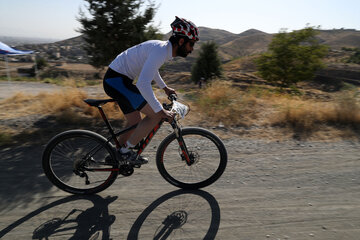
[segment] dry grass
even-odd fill
[[[296,136],[302,138],[320,137],[329,139],[335,136],[346,138],[358,137],[360,133],[360,108],[359,97],[355,94],[357,90],[343,92],[329,100],[313,99],[281,93],[258,86],[253,86],[244,91],[236,87],[229,81],[223,81],[219,80],[200,90],[193,90],[189,103],[194,111],[185,119],[185,123],[207,126],[217,126],[221,124],[234,130],[235,134],[248,134],[257,137],[270,136],[274,139],[283,136]],[[41,93],[37,95],[28,95],[24,93],[18,93],[12,97],[0,102],[0,120],[17,119],[35,114],[42,115],[52,115],[63,124],[80,124],[94,118],[100,119],[97,109],[89,106],[83,102],[88,96],[77,88],[68,88],[65,90],[53,93]],[[116,104],[109,103],[103,106],[108,118],[124,120],[123,115]],[[0,135],[0,141],[9,141],[9,134]],[[165,94],[161,99],[166,100]]]
[[[259,100],[254,96],[250,94],[243,94],[237,89],[232,86],[231,82],[223,81],[214,81],[203,91],[201,91],[200,96],[198,100],[198,108],[209,117],[214,121],[224,123],[222,124],[233,126],[248,126],[252,124],[257,118],[259,108],[261,104]]]
[[[244,91],[234,87],[229,82],[221,81],[216,81],[200,92],[198,100],[196,104],[198,109],[204,113],[208,118],[216,124],[220,122],[227,126],[238,127],[236,126],[249,127],[254,126],[264,128],[274,127],[293,132],[293,136],[303,138],[308,138],[312,136],[319,136],[319,132],[324,131],[326,136],[331,131],[338,136],[347,137],[353,137],[359,134],[360,118],[360,104],[354,91],[347,91],[342,93],[330,100],[311,99],[272,91],[259,87],[251,87]]]
[[[0,146],[15,144],[19,142],[23,143],[30,142],[47,142],[49,138],[61,131],[73,128],[78,128],[91,129],[104,126],[102,122],[101,117],[96,108],[88,106],[83,100],[87,98],[87,94],[76,88],[68,88],[65,90],[53,93],[42,93],[35,95],[28,95],[24,93],[18,93],[7,99],[0,102],[0,127],[2,130],[0,134]],[[116,125],[122,123],[124,118],[117,105],[113,103],[109,103],[102,107],[110,119],[116,119],[121,121],[115,121]]]
[[[295,129],[295,130],[305,132],[314,131],[319,124],[323,124],[336,126],[357,128],[360,123],[360,105],[355,97],[351,92],[347,92],[342,95],[331,102],[320,102],[305,100],[292,100],[288,101],[282,110],[274,121],[274,124],[283,124],[288,125]]]
[[[89,106],[82,101],[88,97],[86,93],[76,88],[68,88],[68,89],[53,93],[40,93],[37,95],[30,95],[20,92],[11,97],[0,102],[0,119],[20,117],[31,114],[56,115],[64,115],[64,118],[76,118],[82,115],[99,118],[100,116],[97,109]],[[110,103],[104,106],[104,110],[110,118],[118,118],[123,119],[123,116],[116,105],[114,103]]]

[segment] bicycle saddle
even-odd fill
[[[86,103],[91,106],[98,107],[101,105],[105,104],[109,102],[113,102],[116,100],[112,99],[84,99],[86,100],[82,100]]]

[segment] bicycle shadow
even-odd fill
[[[21,131],[14,137],[17,142],[8,146],[0,146],[0,153],[1,157],[0,166],[0,179],[3,184],[0,185],[0,211],[4,210],[7,208],[11,209],[12,205],[25,205],[30,204],[34,200],[34,195],[49,191],[52,186],[43,173],[41,160],[42,158],[42,153],[48,140],[57,133],[63,130],[65,127],[57,125],[55,117],[50,116],[48,117],[41,118],[33,124],[33,130],[29,132],[25,131]]]
[[[10,209],[14,206],[24,205],[24,208],[33,201],[39,199],[33,198],[37,194],[49,191],[53,186],[44,174],[42,167],[42,156],[45,146],[50,139],[57,134],[63,131],[71,129],[82,129],[85,127],[90,130],[100,133],[105,133],[104,127],[96,121],[82,120],[78,124],[60,123],[55,116],[48,116],[38,120],[32,125],[36,130],[29,132],[21,132],[16,137],[17,143],[12,145],[4,146],[0,146],[0,180],[2,184],[0,186],[0,211]],[[69,176],[73,173],[69,171]],[[121,124],[120,120],[117,124]]]
[[[15,146],[11,148],[7,148],[0,150],[1,157],[0,168],[0,180],[2,183],[0,186],[0,211],[7,209],[10,209],[14,206],[24,205],[25,206],[35,200],[34,195],[48,191],[52,187],[50,183],[43,174],[41,163],[41,159],[43,147],[38,145],[30,144],[32,145],[27,145]]]
[[[73,195],[53,202],[30,213],[11,224],[0,232],[0,238],[10,233],[19,226],[28,222],[38,216],[53,208],[58,207],[64,208],[65,205],[68,205],[70,211],[63,217],[56,217],[41,223],[33,232],[32,239],[48,239],[53,236],[72,235],[69,239],[99,239],[99,235],[103,239],[110,239],[110,227],[114,222],[116,218],[114,215],[109,215],[108,206],[118,198],[116,197],[109,197],[103,198],[98,195],[80,196],[82,195]],[[80,204],[74,204],[74,201],[90,201],[92,205],[88,209],[83,202]],[[73,208],[78,205],[81,208],[86,208],[84,209]],[[62,214],[56,213],[57,216]]]
[[[209,193],[202,190],[176,190],[160,197],[151,204],[141,213],[132,226],[127,238],[128,240],[139,239],[167,239],[176,236],[177,239],[215,239],[220,223],[220,208],[216,199]]]
[[[217,201],[210,193],[200,190],[193,191],[177,190],[162,196],[153,202],[141,213],[133,224],[129,232],[127,239],[168,239],[175,235],[181,239],[195,238],[196,239],[215,239],[220,223],[220,208]],[[91,195],[87,196],[77,195],[71,195],[48,204],[34,211],[19,219],[0,231],[0,239],[4,237],[12,238],[14,234],[17,238],[20,227],[26,229],[35,229],[32,233],[32,239],[48,239],[53,237],[66,236],[66,239],[110,239],[110,227],[115,221],[116,217],[109,214],[109,205],[115,201],[118,197],[109,197],[104,198],[98,195]],[[22,233],[28,237],[31,231]]]

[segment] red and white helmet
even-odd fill
[[[176,18],[172,24],[171,22],[171,26],[173,33],[171,34],[176,35],[178,35],[187,37],[191,40],[199,41],[199,32],[197,26],[193,23],[183,18],[180,18],[176,16]]]

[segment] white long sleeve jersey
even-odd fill
[[[112,62],[109,67],[115,71],[127,76],[131,79],[134,79],[138,78],[136,85],[140,92],[144,98],[155,112],[159,112],[163,109],[161,104],[157,99],[153,91],[151,84],[153,79],[161,89],[167,86],[159,74],[159,69],[164,63],[172,58],[172,44],[168,41],[150,40],[130,48],[119,54]]]

